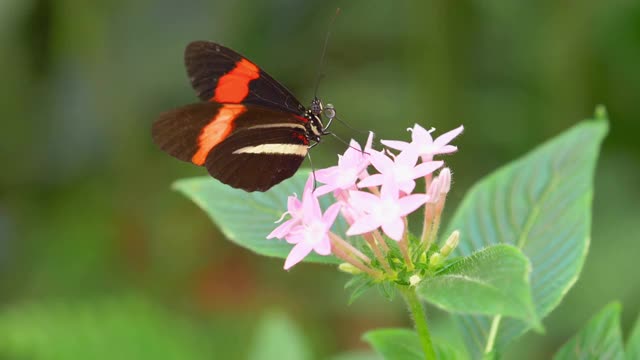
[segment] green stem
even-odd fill
[[[430,333],[427,324],[426,317],[423,306],[418,298],[414,287],[399,287],[408,305],[413,318],[416,330],[420,340],[425,357],[423,358],[426,360],[436,360],[436,356],[431,339]]]

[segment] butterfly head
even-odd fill
[[[336,112],[334,107],[331,103],[324,106],[321,100],[315,97],[305,115],[308,120],[307,127],[312,139],[319,142],[321,136],[328,134],[327,130],[333,120],[336,116]],[[326,126],[322,120],[323,115],[327,120]]]

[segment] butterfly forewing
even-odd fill
[[[189,44],[185,51],[185,63],[190,81],[199,98],[205,101],[212,101],[222,103],[238,103],[253,104],[278,109],[300,115],[304,113],[305,108],[300,103],[286,88],[249,60],[232,50],[217,43],[206,41],[196,41]]]

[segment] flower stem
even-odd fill
[[[375,230],[370,234],[372,234],[377,243],[383,250],[386,254],[389,250],[389,248],[387,245],[379,230]]]
[[[421,244],[430,245],[426,243],[431,223],[432,214],[431,213],[430,202],[427,202],[424,207],[424,218],[423,229],[421,237]],[[429,194],[429,190],[432,180],[432,174],[425,175],[425,194]],[[429,250],[429,246],[426,246],[425,251]]]
[[[424,360],[436,360],[436,356],[431,339],[430,333],[427,325],[426,316],[422,305],[416,294],[415,287],[408,287],[404,286],[399,288],[403,295],[412,315],[417,333],[419,337],[424,353]]]
[[[381,272],[371,268],[366,264],[356,257],[349,253],[339,244],[334,241],[332,244],[335,245],[332,250],[333,254],[340,259],[352,265],[356,268],[363,272],[368,274],[375,279],[381,279],[385,276]]]
[[[431,245],[429,241],[432,228],[434,215],[435,205],[431,203],[427,202],[425,205],[425,214],[424,218],[423,229],[421,237],[421,245],[422,243],[426,251],[428,251]]]
[[[398,245],[401,251],[406,264],[409,271],[413,271],[414,269],[414,265],[411,259],[411,257],[409,253],[408,238],[408,227],[407,220],[408,219],[404,218],[405,227],[405,231],[401,240]]]
[[[394,274],[393,270],[390,267],[384,255],[378,246],[378,244],[373,235],[368,234],[364,234],[363,237],[366,241],[374,253],[375,256],[380,264],[384,269],[385,273],[390,276],[393,276]]]
[[[436,212],[434,217],[433,220],[432,226],[429,232],[428,237],[427,243],[429,247],[436,241],[439,230],[440,220],[440,213],[438,213],[436,208]]]
[[[329,232],[329,236],[332,242],[337,245],[342,247],[349,253],[354,255],[362,261],[368,265],[370,262],[370,258],[365,255],[353,246],[347,242],[339,236],[332,232]]]

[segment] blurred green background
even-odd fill
[[[625,305],[623,324],[627,332],[640,310],[640,279],[635,274],[640,241],[640,146],[637,139],[640,110],[640,2],[631,0],[565,2],[443,1],[300,1],[0,0],[0,8],[0,186],[0,350],[12,349],[28,358],[40,359],[53,352],[60,358],[96,358],[91,351],[122,351],[136,359],[192,358],[246,359],[256,338],[259,319],[274,308],[281,309],[304,333],[317,360],[348,350],[367,348],[359,339],[361,332],[378,327],[411,326],[401,301],[390,303],[374,292],[347,307],[348,294],[341,288],[348,278],[329,267],[303,264],[285,273],[282,260],[261,258],[229,244],[198,208],[169,188],[177,178],[205,174],[205,170],[174,160],[153,147],[149,125],[160,112],[197,100],[183,70],[183,49],[191,40],[212,39],[243,53],[291,89],[305,105],[311,99],[326,27],[337,6],[343,9],[333,26],[319,96],[335,105],[341,117],[355,127],[376,132],[379,138],[407,137],[405,129],[416,122],[443,132],[464,123],[466,132],[455,141],[461,151],[445,159],[455,173],[449,213],[475,180],[593,113],[596,104],[606,104],[612,124],[597,171],[592,245],[581,279],[545,322],[546,335],[527,335],[511,348],[508,358],[547,358],[606,302],[617,298]],[[317,167],[332,165],[344,145],[330,138],[312,152]],[[430,308],[436,334],[444,337],[450,329],[441,313]],[[338,124],[332,129],[342,137],[364,140],[363,136]]]

